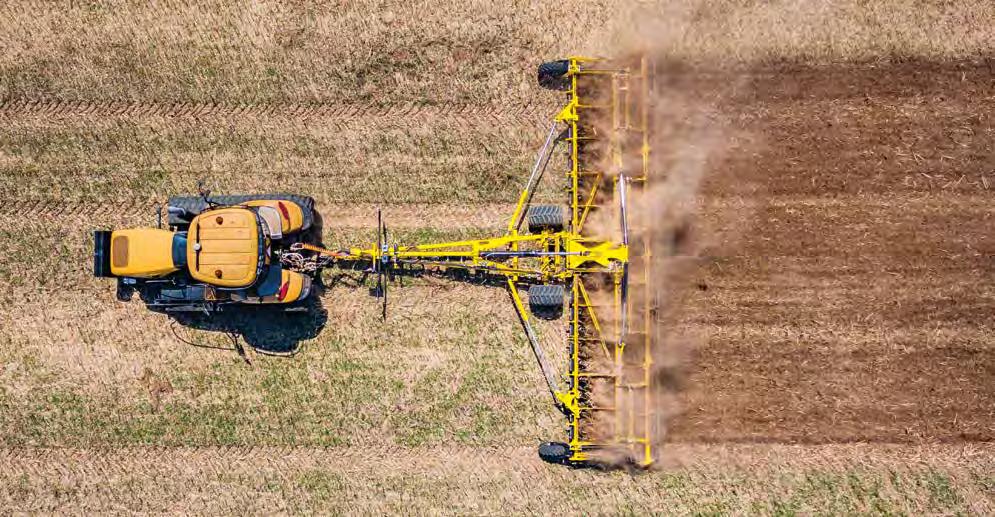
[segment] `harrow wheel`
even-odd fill
[[[569,89],[570,82],[567,76],[569,69],[569,60],[558,60],[543,63],[538,68],[538,82],[541,87],[554,90],[563,91]]]
[[[567,444],[560,442],[547,442],[539,445],[538,454],[541,459],[546,462],[556,464],[564,464],[568,462],[571,452]]]
[[[529,208],[527,214],[528,228],[530,233],[535,234],[541,233],[545,231],[558,232],[563,230],[565,223],[564,215],[562,207],[558,205],[536,205]]]
[[[531,313],[539,319],[552,320],[559,319],[562,315],[565,296],[565,290],[563,286],[559,285],[532,285],[528,291],[528,299]]]

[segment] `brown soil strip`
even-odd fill
[[[995,119],[987,115],[995,105],[995,73],[988,63],[933,64],[910,63],[868,68],[787,68],[777,73],[760,73],[720,95],[719,110],[733,129],[732,149],[716,164],[705,189],[713,203],[706,210],[706,226],[716,229],[706,247],[706,258],[688,300],[687,324],[712,336],[697,358],[683,417],[678,420],[670,438],[675,441],[852,442],[989,441],[995,439],[995,348],[991,315],[995,309],[993,224]]]

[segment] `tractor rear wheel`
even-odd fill
[[[565,224],[563,210],[561,206],[557,205],[536,205],[529,208],[527,214],[528,228],[530,233],[535,234],[541,233],[544,231],[558,232],[563,230]]]
[[[563,286],[559,285],[531,285],[528,291],[528,299],[531,313],[539,319],[552,320],[559,319],[562,315],[565,296],[565,290]]]
[[[176,196],[168,199],[167,206],[167,222],[169,226],[184,229],[189,225],[193,218],[203,210],[205,206],[202,197],[188,196]]]
[[[554,90],[563,91],[568,90],[570,86],[570,82],[567,76],[569,69],[569,60],[558,60],[542,63],[538,68],[538,82],[541,87]]]
[[[560,442],[548,442],[540,444],[538,450],[538,454],[543,461],[556,464],[565,464],[569,459],[571,452],[567,444]]]
[[[224,206],[238,205],[248,201],[265,200],[279,200],[295,202],[302,210],[303,214],[302,230],[309,230],[315,218],[314,201],[312,197],[289,194],[253,194],[251,195],[213,195],[209,198],[214,202]],[[168,199],[167,206],[182,209],[182,214],[169,213],[168,225],[185,229],[196,215],[210,208],[209,204],[200,196],[175,196]]]

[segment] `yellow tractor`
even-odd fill
[[[386,318],[387,286],[392,275],[435,274],[505,286],[556,405],[567,417],[567,441],[542,443],[538,454],[546,461],[577,466],[620,463],[645,467],[655,462],[654,447],[661,437],[655,400],[658,382],[654,363],[658,301],[652,286],[653,250],[661,250],[658,233],[647,231],[645,214],[632,219],[630,212],[650,186],[650,106],[652,74],[645,58],[611,61],[574,57],[542,64],[538,70],[539,85],[566,93],[566,102],[554,119],[504,233],[487,239],[407,245],[394,244],[378,215],[377,242],[367,247],[329,250],[306,238],[291,238],[307,230],[315,216],[310,198],[286,197],[181,198],[169,201],[171,231],[152,229],[96,232],[96,269],[98,276],[117,276],[120,288],[140,287],[149,306],[169,310],[214,310],[233,303],[289,304],[307,297],[312,277],[326,267],[361,268],[376,274],[376,294],[381,297]],[[566,148],[565,205],[531,205],[532,198],[557,146]],[[558,373],[545,356],[534,327],[534,319],[563,319],[569,360],[565,372]]]
[[[283,267],[280,261],[280,251],[294,244],[307,241],[315,222],[314,202],[310,197],[290,195],[254,195],[210,197],[209,192],[198,196],[170,198],[167,205],[169,229],[158,228],[137,228],[94,232],[94,276],[117,278],[119,300],[128,301],[137,292],[150,309],[168,312],[215,312],[235,304],[273,304],[284,310],[304,310],[302,303],[310,294],[312,277]]]

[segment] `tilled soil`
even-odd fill
[[[788,68],[750,73],[719,88],[706,78],[695,88],[703,97],[714,96],[718,115],[727,123],[733,145],[713,167],[705,186],[705,222],[714,232],[690,292],[685,324],[709,333],[708,345],[698,350],[682,416],[673,425],[671,441],[824,443],[843,442],[992,441],[995,437],[995,124],[995,71],[989,62],[938,65],[925,63],[839,68]]]

